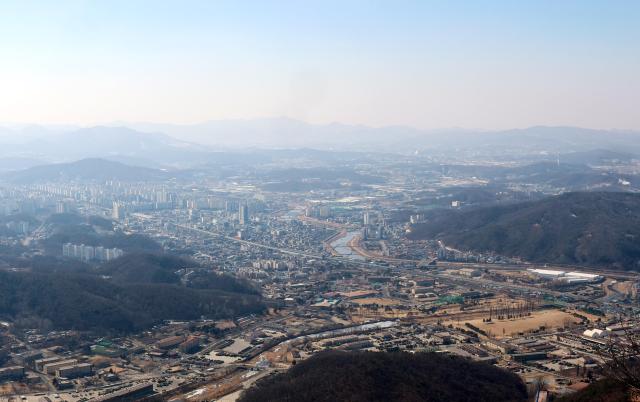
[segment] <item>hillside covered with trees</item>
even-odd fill
[[[144,235],[138,234],[129,234],[113,231],[113,223],[109,220],[96,216],[85,217],[72,213],[64,213],[50,215],[45,223],[50,227],[51,235],[40,242],[46,253],[50,255],[62,255],[62,245],[66,243],[81,244],[93,246],[102,246],[108,248],[119,248],[127,252],[139,253],[144,252],[156,253],[161,251],[162,247],[152,239]]]
[[[32,167],[19,171],[14,171],[6,174],[1,177],[14,183],[28,183],[54,181],[60,181],[83,180],[103,182],[107,180],[130,181],[139,181],[162,180],[169,177],[167,172],[160,170],[143,167],[127,165],[119,162],[97,158],[86,158],[75,162],[41,165]]]
[[[194,262],[168,256],[134,255],[122,257],[96,269],[89,267],[71,270],[65,270],[58,266],[47,269],[42,261],[20,272],[0,272],[0,317],[17,323],[54,329],[96,330],[118,333],[124,333],[141,330],[167,319],[190,320],[204,316],[208,318],[225,318],[261,312],[264,308],[259,293],[248,284],[228,276],[206,271],[198,275],[207,277],[206,286],[193,286],[181,282],[176,271],[186,267],[194,267]]]
[[[342,401],[357,402],[427,402],[446,401],[450,402],[473,401],[477,402],[526,401],[527,396],[526,387],[516,375],[490,365],[448,355],[432,353],[420,353],[350,352],[328,351],[314,356],[294,366],[287,372],[263,379],[243,393],[238,402],[338,402]]]
[[[536,201],[462,210],[435,210],[428,214],[426,223],[414,225],[408,235],[409,239],[440,239],[447,245],[463,250],[490,251],[505,255],[521,257],[532,262],[575,264],[612,267],[620,269],[640,270],[640,194],[613,192],[580,192],[564,194]]]

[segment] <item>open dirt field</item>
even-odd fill
[[[637,293],[636,288],[634,282],[628,281],[620,281],[614,284],[613,285],[613,289],[625,296],[628,296],[633,298],[637,297]]]
[[[402,301],[386,298],[362,298],[360,299],[353,299],[352,302],[361,305],[365,305],[376,304],[380,306],[384,306],[393,305],[403,304],[403,302]]]
[[[535,312],[530,316],[522,318],[507,320],[494,320],[490,323],[483,322],[481,318],[462,322],[447,322],[446,325],[450,323],[460,327],[464,327],[464,323],[467,322],[489,333],[498,338],[510,336],[521,332],[525,332],[535,330],[543,326],[549,328],[555,328],[564,327],[566,322],[579,322],[579,319],[568,313],[557,310],[544,310]]]

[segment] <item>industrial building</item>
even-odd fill
[[[542,278],[561,281],[569,284],[588,283],[595,283],[600,281],[604,278],[599,275],[580,272],[575,271],[571,272],[567,272],[559,270],[537,269],[528,269],[528,271],[537,276]]]
[[[24,367],[20,366],[10,366],[12,367],[0,368],[0,381],[20,379],[20,378],[24,377],[25,371]]]
[[[138,385],[118,391],[92,399],[93,402],[113,402],[134,401],[146,396],[148,396],[154,393],[153,384],[149,383]]]
[[[179,345],[179,350],[184,353],[192,353],[196,351],[200,348],[200,339],[194,336],[190,337]]]
[[[182,336],[173,336],[171,337],[165,338],[161,340],[156,343],[156,347],[160,348],[161,349],[171,349],[178,346],[179,344],[183,342],[185,338]]]
[[[34,366],[36,370],[42,372],[44,371],[44,367],[46,364],[53,363],[57,362],[62,360],[64,358],[58,357],[51,357],[47,358],[42,358],[34,361]]]
[[[35,361],[42,358],[43,356],[42,352],[38,350],[34,350],[32,351],[28,351],[23,353],[18,356],[18,358],[22,363],[23,365],[32,367]]]
[[[91,375],[93,368],[92,364],[88,363],[82,363],[61,367],[56,370],[56,377],[61,378],[65,378],[69,379],[87,376]]]
[[[45,364],[43,367],[42,371],[43,373],[52,375],[55,374],[58,369],[64,367],[73,365],[77,363],[77,359],[70,359],[68,360],[64,360]]]

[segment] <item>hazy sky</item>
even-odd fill
[[[287,116],[320,123],[336,121],[372,125],[400,124],[426,128],[459,126],[473,128],[506,128],[543,124],[611,128],[640,128],[640,1],[540,1],[334,1],[135,1],[47,1],[3,0],[0,4],[0,121],[11,122],[94,124],[119,120],[188,123],[212,119]]]

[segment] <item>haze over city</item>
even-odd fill
[[[640,78],[640,1],[193,1],[0,1],[0,402],[583,402],[637,402],[640,398]]]

